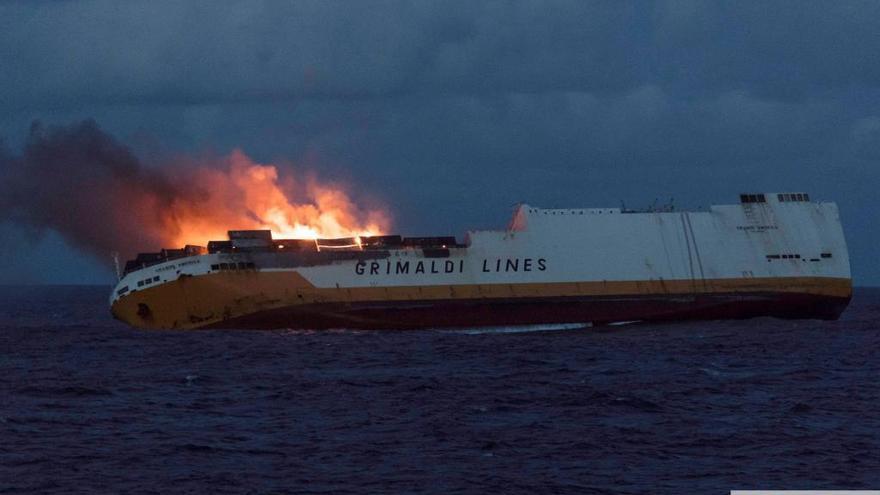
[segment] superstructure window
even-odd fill
[[[220,265],[220,269],[222,270],[226,270],[229,269],[229,264],[227,263],[221,263]]]
[[[828,252],[824,253],[821,253],[821,257],[824,258],[830,258],[832,257],[832,253]]]
[[[763,194],[741,194],[740,199],[742,203],[766,203],[766,196]]]
[[[218,264],[212,264],[210,269],[215,271],[220,269],[220,265]]]
[[[780,202],[809,202],[810,200],[809,195],[805,193],[781,193],[777,195]]]

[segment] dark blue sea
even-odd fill
[[[841,321],[788,321],[772,319],[592,328],[505,328],[481,330],[369,332],[347,331],[139,331],[112,321],[107,306],[108,287],[6,287],[0,295],[0,493],[605,493],[725,493],[734,488],[880,489],[880,290],[860,289]]]

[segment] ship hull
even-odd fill
[[[402,329],[576,323],[599,325],[623,321],[671,321],[754,318],[759,317],[837,319],[851,298],[851,282],[847,279],[816,278],[702,281],[697,292],[693,281],[660,281],[541,284],[335,289],[316,288],[294,272],[224,273],[185,278],[123,298],[111,307],[115,317],[135,326],[150,328],[326,329],[331,328],[375,329]]]
[[[520,205],[507,230],[470,231],[461,245],[452,238],[400,238],[374,243],[335,242],[331,244],[272,241],[269,231],[231,232],[229,245],[202,255],[166,260],[126,273],[111,296],[112,313],[121,320],[141,328],[423,328],[556,323],[593,323],[748,318],[760,316],[833,319],[839,316],[851,298],[851,277],[848,254],[836,204],[809,202],[805,194],[745,195],[740,205],[715,205],[702,212],[629,212],[619,209],[543,209]],[[240,234],[257,235],[261,238],[240,238]]]
[[[339,328],[381,330],[580,323],[596,326],[617,322],[642,321],[646,322],[702,320],[745,319],[765,316],[779,318],[837,320],[848,304],[850,298],[804,294],[755,293],[731,295],[710,295],[681,298],[660,297],[570,298],[519,301],[501,300],[466,302],[449,300],[413,302],[404,306],[374,303],[361,305],[321,304],[287,307],[231,318],[203,327],[218,329],[238,328],[243,329],[330,329]]]

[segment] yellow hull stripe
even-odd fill
[[[191,329],[258,312],[290,306],[327,303],[345,304],[371,302],[537,298],[600,296],[650,296],[771,292],[776,293],[792,293],[845,298],[852,297],[851,279],[815,277],[721,279],[701,280],[602,281],[598,282],[412,286],[398,287],[317,288],[295,271],[272,272],[242,271],[238,272],[222,272],[192,277],[182,277],[176,281],[128,294],[113,304],[112,311],[115,317],[134,326],[145,328],[168,328]]]

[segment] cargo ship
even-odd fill
[[[626,321],[663,321],[762,317],[836,319],[848,305],[852,291],[849,257],[836,203],[812,201],[806,193],[741,194],[739,203],[713,206],[704,211],[677,211],[671,207],[630,210],[623,208],[542,208],[518,204],[506,230],[469,231],[460,242],[456,237],[406,237],[391,235],[337,239],[275,239],[269,230],[229,231],[228,239],[141,255],[128,262],[109,300],[113,316],[133,326],[151,329],[244,328],[263,329],[398,329],[578,323],[598,325]]]

